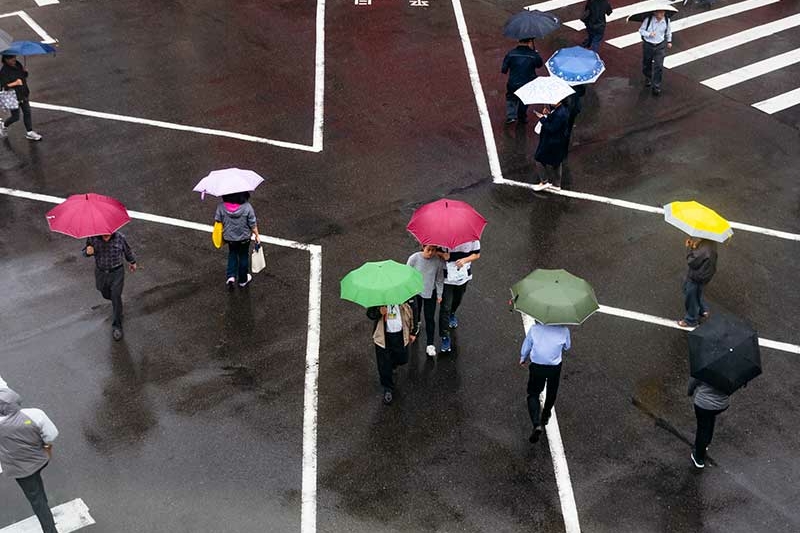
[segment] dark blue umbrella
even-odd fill
[[[44,43],[29,41],[17,41],[12,43],[6,50],[2,51],[2,55],[26,56],[35,55],[42,55],[56,52],[56,48],[48,44]]]
[[[514,39],[519,40],[534,38],[541,38],[558,29],[561,23],[559,19],[554,15],[536,10],[530,11],[524,10],[509,18],[505,25],[503,32],[504,36]]]

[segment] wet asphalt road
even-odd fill
[[[682,314],[683,236],[655,215],[492,184],[479,121],[451,5],[435,0],[424,10],[397,0],[377,0],[367,9],[345,2],[327,5],[325,149],[319,154],[34,109],[35,127],[46,139],[35,145],[23,140],[18,124],[0,147],[0,186],[60,196],[91,190],[118,197],[131,209],[206,223],[213,214],[213,199],[200,202],[190,189],[208,170],[238,165],[269,176],[253,198],[262,233],[321,245],[323,250],[322,344],[320,354],[318,530],[326,532],[423,531],[508,532],[565,530],[547,441],[531,447],[524,393],[526,374],[515,366],[523,332],[520,317],[507,311],[508,286],[534,268],[565,267],[593,283],[601,303],[666,317]],[[209,235],[135,220],[124,230],[139,257],[141,271],[127,277],[125,342],[110,340],[110,307],[93,288],[92,264],[80,256],[80,243],[48,231],[43,215],[50,205],[0,195],[4,221],[0,234],[0,375],[55,421],[62,433],[45,477],[51,504],[83,497],[98,523],[92,530],[111,533],[299,531],[308,253],[268,247],[268,266],[247,291],[224,291],[224,252],[213,250]],[[792,532],[800,530],[798,411],[793,393],[800,385],[797,355],[763,349],[764,375],[734,396],[732,408],[720,417],[710,455],[715,464],[698,474],[688,460],[695,419],[685,391],[687,372],[685,333],[599,314],[574,331],[556,407],[582,527],[586,532]],[[26,10],[61,43],[58,57],[29,59],[33,100],[310,143],[313,117],[314,1],[233,2],[224,10],[211,1],[154,3],[86,1]],[[572,189],[653,205],[695,197],[736,221],[800,233],[798,110],[768,116],[750,107],[757,80],[724,95],[698,85],[704,71],[716,75],[738,61],[737,51],[666,73],[665,92],[655,100],[638,83],[639,50],[604,47],[608,70],[586,98],[568,163]],[[381,406],[368,320],[361,309],[338,299],[338,279],[368,259],[405,259],[416,247],[404,227],[415,207],[443,196],[470,201],[489,221],[462,310],[454,353],[430,362],[420,346],[400,374],[395,406]],[[726,309],[750,319],[763,337],[797,344],[796,310],[800,307],[797,243],[741,231],[720,252],[720,270],[706,293],[713,309]],[[514,8],[503,2],[471,2],[464,9],[495,130],[504,178],[532,182],[533,133],[502,126],[504,80],[497,71],[508,45],[497,32]],[[0,527],[31,515],[19,489],[9,479],[0,483]],[[537,44],[544,56],[580,38],[567,28]],[[746,28],[746,18],[704,26],[707,40]],[[796,12],[796,3],[781,2],[752,15],[770,20]],[[774,93],[790,89],[779,76],[759,81]],[[764,46],[790,49],[796,32]],[[610,25],[607,38],[633,30]],[[566,20],[578,14],[575,5],[558,14]],[[25,26],[1,25],[27,38]],[[3,0],[7,12],[22,7]]]

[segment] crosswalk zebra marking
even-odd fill
[[[787,109],[796,105],[800,104],[800,88],[798,88],[775,96],[766,100],[752,104],[752,106],[766,113],[771,114]]]
[[[543,12],[550,11],[564,7],[584,2],[586,0],[551,0],[527,6],[523,9],[532,10],[538,10]]]
[[[732,71],[701,81],[702,84],[716,90],[721,90],[794,64],[800,62],[800,48],[798,48],[770,58],[750,64]]]

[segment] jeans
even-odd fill
[[[41,472],[45,467],[27,477],[15,479],[30,503],[34,513],[37,517],[41,526],[43,533],[58,533],[49,505],[41,476]]]
[[[104,299],[111,301],[113,318],[112,323],[112,327],[122,329],[123,313],[122,293],[124,284],[124,264],[109,272],[95,268],[96,287]]]
[[[424,298],[421,296],[417,296],[417,308],[421,310],[425,323],[425,328],[427,345],[434,345],[435,339],[435,330],[436,326],[435,315],[437,300],[437,294],[434,289],[430,298]]]
[[[250,254],[249,250],[250,244],[250,240],[244,241],[236,241],[228,242],[229,250],[226,274],[227,278],[238,278],[238,283],[243,283],[247,282],[247,276],[249,272],[249,266]]]
[[[450,333],[449,318],[451,314],[455,314],[462,300],[468,284],[468,281],[462,285],[452,285],[445,283],[443,290],[442,301],[440,305],[439,316],[439,329],[441,337],[449,337]]]
[[[555,365],[542,365],[534,363],[529,363],[529,379],[527,387],[527,401],[529,414],[534,427],[541,425],[541,418],[539,398],[541,391],[547,386],[544,408],[544,412],[548,418],[555,403],[559,385],[561,368],[561,364]]]
[[[697,325],[701,316],[709,310],[703,299],[703,293],[704,285],[688,279],[684,281],[683,290],[686,313],[684,321],[691,325]]]
[[[694,450],[694,455],[697,460],[702,461],[705,459],[706,451],[707,446],[712,442],[716,416],[726,409],[718,410],[706,410],[695,405],[694,408],[697,421],[697,426]]]
[[[585,40],[583,41],[582,46],[588,48],[597,53],[604,35],[605,27],[598,31],[593,31],[586,27],[587,36]]]
[[[663,68],[663,64],[666,52],[666,40],[656,45],[643,41],[643,62],[642,66],[644,75],[646,79],[651,81],[654,89],[660,89],[662,81]]]
[[[561,182],[563,173],[563,163],[556,166],[550,165],[542,165],[543,169],[540,180],[543,183],[550,183],[555,186],[561,186]]]
[[[527,112],[528,106],[522,103],[522,102],[514,93],[518,88],[512,88],[507,86],[506,99],[506,116],[507,120],[519,119],[521,121],[525,121],[527,118]]]
[[[27,131],[31,131],[33,130],[30,105],[28,100],[24,100],[19,103],[19,109],[14,109],[10,110],[11,114],[4,122],[4,126],[8,127],[19,120],[20,116],[20,110],[22,110],[23,120]]]
[[[385,391],[394,391],[394,386],[393,371],[397,367],[408,363],[408,349],[404,344],[403,331],[395,333],[385,332],[385,348],[375,345],[376,359],[380,382]]]

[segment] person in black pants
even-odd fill
[[[2,66],[0,69],[0,84],[3,90],[14,90],[19,103],[19,109],[10,109],[11,116],[0,124],[0,137],[6,137],[6,128],[20,119],[20,110],[22,110],[23,120],[27,131],[26,138],[32,141],[39,141],[43,137],[33,130],[30,105],[29,101],[30,91],[27,84],[28,73],[22,65],[16,60],[16,56],[10,55],[2,55]]]
[[[606,16],[612,14],[612,7],[607,0],[588,0],[585,6],[584,12],[581,21],[586,25],[587,36],[581,46],[592,50],[597,53],[599,50],[600,44],[603,38],[606,25]]]
[[[730,406],[730,396],[709,384],[694,378],[690,378],[688,388],[688,395],[694,398],[693,401],[697,424],[695,443],[691,456],[692,461],[696,468],[701,469],[705,467],[705,459],[708,445],[712,442],[716,417]]]
[[[373,341],[375,345],[376,361],[381,385],[384,389],[383,400],[384,405],[390,405],[393,400],[393,393],[395,386],[393,373],[396,368],[408,362],[408,345],[414,342],[419,332],[419,318],[415,299],[413,298],[402,304],[396,304],[377,307],[371,307],[367,309],[367,317],[374,321],[373,336]]]
[[[101,294],[103,298],[112,302],[113,319],[112,324],[112,338],[117,341],[122,340],[123,334],[122,324],[123,318],[123,312],[122,293],[124,285],[124,262],[127,261],[131,272],[135,272],[137,268],[136,258],[122,233],[116,232],[112,234],[89,237],[83,250],[84,257],[95,257],[95,274],[96,288]]]
[[[527,106],[514,93],[520,88],[537,77],[535,69],[540,68],[545,64],[535,48],[534,38],[520,40],[519,45],[507,53],[502,63],[501,72],[508,75],[506,98],[506,124],[512,124],[518,120],[523,123],[527,122]]]

